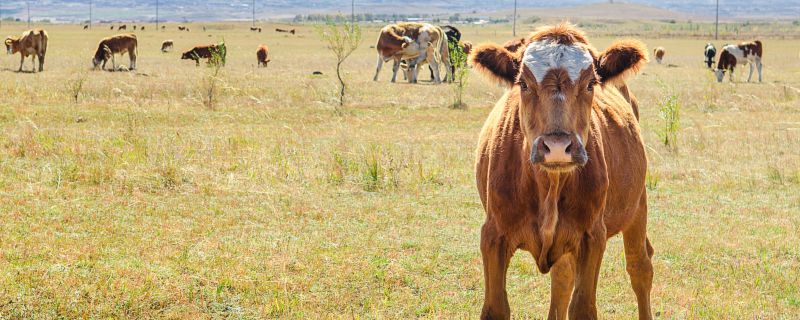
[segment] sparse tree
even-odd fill
[[[339,100],[339,107],[343,106],[346,92],[346,84],[343,78],[341,67],[344,61],[357,49],[361,42],[362,38],[362,34],[360,26],[346,22],[339,24],[332,22],[330,19],[325,25],[318,27],[318,32],[323,41],[327,44],[328,49],[333,53],[336,58],[336,74],[340,85]]]

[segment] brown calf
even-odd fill
[[[33,71],[36,72],[35,59],[38,58],[39,62],[39,72],[43,71],[43,67],[47,50],[48,36],[46,32],[42,29],[34,29],[23,32],[20,37],[7,37],[5,41],[8,54],[14,54],[18,52],[21,54],[20,66],[18,71],[22,71],[24,61],[27,56],[32,56],[31,60],[33,65]]]
[[[220,50],[219,46],[213,44],[207,45],[197,46],[188,51],[183,53],[181,59],[186,60],[193,60],[196,62],[196,66],[199,66],[199,61],[203,58],[208,59],[207,63],[211,64],[213,62],[214,54],[217,53],[222,55],[222,60],[221,62],[224,66],[225,62],[225,52]]]
[[[267,45],[263,44],[257,48],[257,53],[256,51],[258,66],[260,67],[262,66],[266,68],[268,64],[270,61],[268,58],[269,53],[269,49]]]
[[[102,39],[99,43],[93,59],[93,65],[96,70],[100,66],[104,70],[108,60],[112,60],[112,70],[116,70],[114,54],[124,55],[127,52],[130,59],[130,65],[128,69],[133,70],[136,68],[136,62],[138,50],[138,41],[136,35],[129,33],[127,34],[120,34]]]
[[[589,44],[584,34],[568,23],[539,29],[528,37],[525,46],[514,52],[494,44],[481,45],[473,51],[470,60],[477,70],[509,88],[490,113],[481,132],[476,153],[476,180],[486,219],[481,231],[481,247],[485,284],[485,295],[481,319],[509,319],[511,314],[506,291],[506,276],[511,258],[518,249],[531,252],[541,273],[551,273],[550,319],[597,319],[596,291],[600,267],[607,239],[619,233],[623,235],[626,264],[637,300],[640,319],[651,319],[650,292],[653,275],[651,260],[653,252],[646,234],[647,204],[645,181],[647,158],[635,112],[637,104],[625,85],[626,76],[635,72],[646,62],[647,51],[642,43],[637,41],[616,42],[600,54]]]
[[[657,63],[661,64],[662,61],[665,54],[665,48],[661,47],[658,47],[654,48],[654,55],[657,62]]]

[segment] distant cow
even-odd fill
[[[127,25],[122,25],[118,27],[117,30],[120,31],[125,30],[127,29]]]
[[[716,54],[716,49],[712,43],[707,43],[704,50],[705,62],[706,63],[708,68],[712,68]]]
[[[133,29],[134,31],[137,30],[137,26],[135,25],[133,25]]]
[[[662,47],[658,47],[654,48],[654,55],[657,62],[657,63],[661,64],[664,56],[665,54],[665,49]]]
[[[250,31],[258,31],[258,27],[251,26],[250,29]]]
[[[145,31],[145,26],[141,26],[140,29],[141,31]]]
[[[750,82],[752,77],[754,67],[757,68],[759,81],[762,82],[762,65],[761,61],[763,52],[763,46],[761,41],[756,40],[754,41],[741,43],[737,45],[725,45],[722,49],[719,59],[717,68],[715,72],[718,82],[722,82],[726,71],[730,71],[730,81],[733,82],[733,74],[737,63],[745,64],[749,64],[750,70],[747,81]]]
[[[110,30],[114,30],[115,26],[113,25],[111,25],[110,28]]]
[[[32,56],[31,60],[33,65],[33,71],[36,72],[35,59],[38,58],[39,64],[39,72],[43,71],[48,40],[48,34],[42,29],[34,29],[23,32],[20,37],[7,37],[5,41],[8,54],[14,54],[19,52],[21,56],[20,65],[18,71],[22,71],[24,61],[27,56]]]
[[[83,28],[83,30],[88,30],[89,29],[89,25],[84,25]]]
[[[648,206],[646,182],[647,154],[636,112],[637,102],[627,89],[626,78],[640,69],[646,60],[647,50],[641,42],[630,40],[617,42],[601,53],[594,49],[580,30],[568,25],[541,28],[529,37],[525,48],[512,53],[499,45],[487,44],[476,47],[469,59],[477,71],[508,88],[488,116],[479,137],[475,163],[476,185],[486,217],[479,235],[485,288],[481,319],[511,319],[507,287],[513,279],[506,277],[514,254],[519,250],[527,251],[533,256],[537,270],[551,277],[549,319],[598,319],[597,292],[599,275],[610,277],[601,267],[608,239],[622,233],[625,265],[637,302],[639,319],[652,319],[650,294],[654,275],[652,263],[653,249],[647,233]],[[632,318],[626,309],[620,317]]]
[[[268,58],[269,53],[269,49],[267,45],[263,44],[257,48],[257,53],[256,51],[258,66],[261,67],[263,66],[265,69],[270,61]]]
[[[173,40],[166,40],[162,42],[161,51],[162,53],[166,53],[172,50],[174,46]]]
[[[465,55],[469,55],[471,52],[473,47],[473,43],[469,41],[463,41],[461,44],[462,49]]]
[[[197,46],[190,50],[183,53],[181,59],[186,60],[194,60],[199,67],[199,61],[204,58],[208,59],[207,64],[213,64],[214,54],[219,54],[222,61],[221,62],[224,67],[225,61],[226,50],[222,50],[224,47],[214,44],[209,45]]]
[[[167,29],[165,28],[167,27],[162,25],[161,28],[163,30]]]
[[[134,70],[136,67],[136,62],[138,50],[138,43],[136,35],[130,33],[126,34],[120,34],[102,39],[99,43],[93,59],[93,65],[96,70],[99,66],[104,70],[108,60],[112,60],[112,71],[117,69],[114,56],[116,54],[123,55],[128,52],[130,60],[129,70]]]
[[[293,35],[297,34],[296,33],[296,30],[294,29],[292,29],[288,32]]]
[[[180,31],[184,31],[188,29],[184,26],[180,25],[178,27],[177,25],[177,29]]]
[[[284,29],[278,28],[275,29],[276,32],[285,33],[289,32],[289,31]]]

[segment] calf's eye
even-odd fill
[[[520,87],[522,91],[527,91],[528,89],[528,85],[524,81],[520,81],[519,84]]]

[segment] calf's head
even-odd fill
[[[603,90],[603,86],[621,84],[627,75],[637,71],[647,60],[646,47],[639,41],[618,41],[600,55],[588,44],[585,35],[570,24],[561,24],[556,26],[540,28],[523,42],[524,49],[513,53],[495,44],[484,44],[475,49],[470,57],[472,65],[491,78],[512,88],[508,98],[510,103],[518,103],[520,125],[526,141],[530,147],[530,161],[548,172],[568,172],[586,164],[588,160],[586,145],[589,133],[595,90]]]

